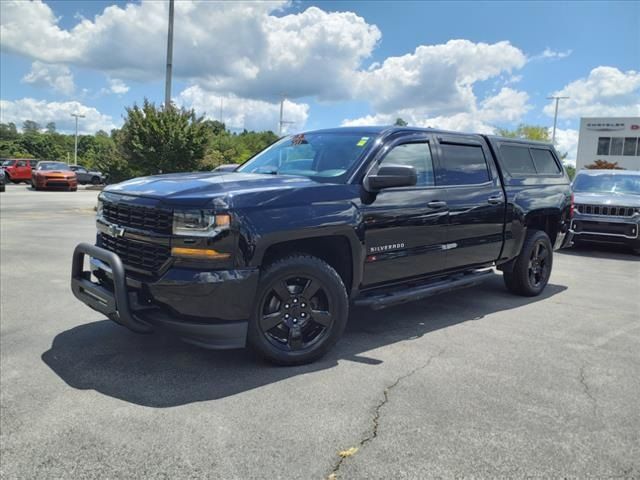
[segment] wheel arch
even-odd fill
[[[341,278],[349,295],[356,289],[360,281],[358,268],[355,268],[357,261],[354,248],[352,244],[353,240],[342,234],[327,234],[279,241],[272,243],[265,248],[258,261],[261,266],[265,267],[279,259],[295,253],[307,254],[321,259],[334,268]]]

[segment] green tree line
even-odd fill
[[[164,110],[146,99],[141,106],[137,105],[127,108],[123,126],[110,132],[100,131],[93,135],[78,135],[78,163],[86,167],[99,170],[107,174],[112,182],[132,177],[163,173],[203,170],[210,170],[222,164],[241,163],[277,140],[277,136],[271,131],[257,132],[245,130],[239,133],[229,131],[223,123],[205,119],[196,115],[194,111],[173,106]],[[73,162],[75,135],[58,133],[53,121],[43,127],[30,119],[23,123],[20,133],[14,123],[0,123],[0,158],[30,158]]]

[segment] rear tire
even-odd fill
[[[313,362],[321,357],[334,346],[342,334],[347,322],[349,308],[347,292],[340,276],[330,265],[316,257],[300,254],[283,258],[268,266],[261,275],[253,315],[249,322],[248,343],[262,356],[270,362],[281,365],[298,365]]]
[[[550,239],[544,231],[538,230],[531,230],[528,233],[520,254],[517,258],[511,272],[504,272],[503,276],[504,282],[508,290],[515,294],[523,296],[537,296],[544,290],[549,280],[552,268],[553,260],[553,251]]]

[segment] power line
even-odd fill
[[[547,97],[547,99],[554,99],[555,101],[555,107],[554,120],[553,129],[552,140],[552,144],[555,145],[556,131],[557,120],[559,101],[562,99],[568,99],[571,97],[565,96],[549,96],[551,97]]]

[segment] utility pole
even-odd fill
[[[168,28],[167,51],[166,76],[165,91],[165,102],[164,106],[165,110],[171,105],[171,93],[172,71],[173,43],[173,34],[174,12],[174,0],[169,0],[169,15]]]
[[[224,123],[223,120],[223,97],[221,97],[220,100],[220,123]]]
[[[284,102],[286,98],[284,93],[281,97],[280,108],[279,123],[278,136],[280,137],[282,136],[283,126],[287,124],[292,124],[296,122],[288,121],[284,120]]]
[[[554,120],[553,129],[552,140],[552,144],[555,145],[556,131],[557,121],[558,111],[559,101],[562,99],[567,99],[571,97],[563,96],[549,96],[551,97],[547,97],[547,99],[554,99],[555,101],[555,107]]]
[[[76,113],[72,113],[71,116],[75,117],[75,137],[74,158],[74,165],[77,165],[77,159],[78,139],[78,118],[85,118],[85,115],[83,115]]]

